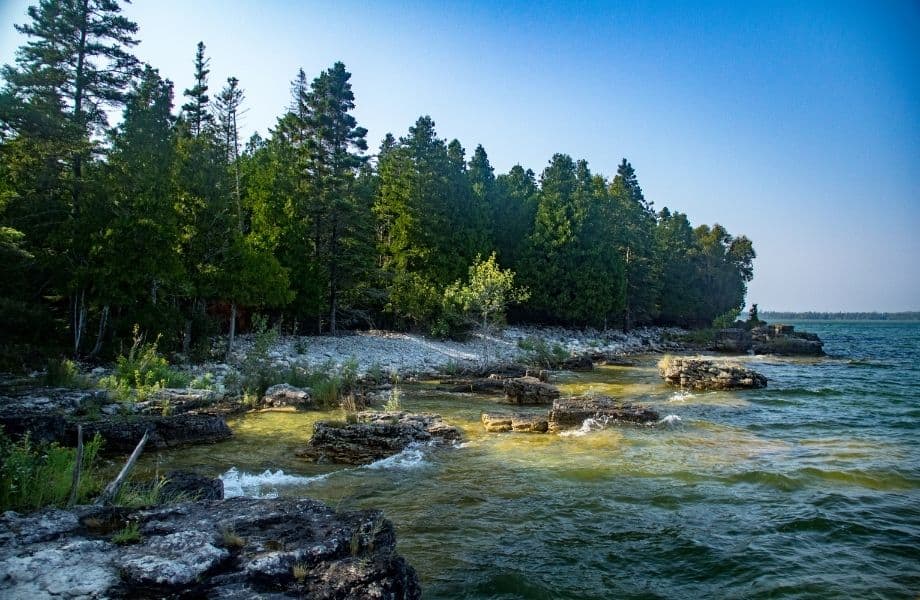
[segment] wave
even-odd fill
[[[376,470],[383,469],[393,469],[408,470],[418,468],[426,465],[425,455],[425,451],[431,444],[416,442],[411,444],[399,453],[373,462],[363,466],[361,468]]]
[[[682,420],[680,416],[673,414],[669,414],[658,421],[658,424],[661,424],[671,426],[675,426],[681,423]]]
[[[594,431],[599,431],[607,427],[609,420],[605,418],[601,418],[597,419],[593,418],[586,418],[578,429],[564,431],[559,433],[560,436],[565,437],[580,437],[585,435]]]
[[[241,496],[259,498],[276,498],[278,494],[277,487],[304,485],[324,479],[332,473],[313,476],[303,476],[286,474],[283,470],[272,471],[268,469],[261,473],[257,474],[237,471],[236,467],[232,467],[220,477],[224,485],[224,498],[229,498]]]
[[[668,400],[670,402],[684,402],[696,396],[692,393],[688,391],[682,390],[673,393]]]

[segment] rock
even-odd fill
[[[536,377],[528,376],[510,379],[504,381],[504,389],[507,401],[511,403],[520,404],[548,404],[560,396],[559,390],[553,386],[542,382]]]
[[[88,439],[98,432],[105,440],[104,451],[109,452],[131,452],[146,431],[151,430],[146,448],[165,448],[177,446],[204,443],[210,443],[226,439],[232,436],[232,432],[222,417],[214,415],[182,414],[181,415],[163,416],[130,417],[83,423],[84,438]],[[59,440],[63,445],[74,445],[76,440],[76,423],[69,423],[63,439]]]
[[[487,413],[483,413],[480,418],[487,432],[510,432],[535,433],[544,433],[548,431],[549,427],[548,420],[545,415],[533,414],[523,414],[519,413],[506,415]]]
[[[556,432],[581,426],[586,419],[595,419],[605,423],[616,422],[639,423],[653,423],[659,421],[659,413],[644,407],[625,404],[611,398],[602,396],[581,396],[559,399],[554,402],[548,418],[548,428],[550,432]]]
[[[720,352],[739,353],[746,353],[751,350],[752,344],[752,336],[747,330],[739,328],[727,328],[718,330],[715,335],[713,349]]]
[[[224,496],[224,488],[223,481],[219,478],[211,478],[187,471],[171,471],[166,474],[164,483],[160,491],[161,497],[171,500],[179,498],[186,500],[221,500]]]
[[[565,360],[560,363],[560,369],[572,371],[592,371],[594,368],[594,363],[590,355],[581,355],[579,356],[574,356]]]
[[[796,332],[792,325],[775,324],[756,328],[751,331],[753,341],[752,349],[755,354],[770,354],[788,356],[824,356],[823,343],[816,334],[804,332]]]
[[[381,599],[416,599],[421,596],[416,572],[396,552],[394,527],[377,510],[336,513],[326,505],[307,499],[236,499],[192,502],[145,510],[77,506],[73,511],[47,510],[25,517],[9,511],[0,517],[0,597],[37,599],[143,597],[252,598]],[[138,525],[140,541],[121,547],[111,542],[112,534],[131,522]]]
[[[262,399],[263,405],[273,407],[282,407],[291,406],[301,408],[313,405],[312,392],[309,388],[298,388],[289,384],[283,383],[269,387],[266,391]]]
[[[724,390],[761,388],[766,387],[767,381],[764,376],[737,363],[725,361],[716,361],[699,358],[681,357],[666,357],[660,361],[658,366],[659,372],[668,384],[681,387],[682,389],[705,390]]]
[[[505,380],[499,376],[493,374],[486,378],[470,379],[449,379],[441,382],[441,388],[448,392],[461,393],[499,394],[504,393]]]
[[[399,453],[411,444],[424,443],[444,443],[459,440],[461,436],[458,429],[444,423],[439,415],[417,414],[402,412],[361,412],[356,415],[357,423],[347,423],[323,421],[315,423],[313,435],[307,446],[296,452],[298,456],[322,462],[353,464],[369,463]]]
[[[165,414],[180,414],[214,406],[224,400],[224,395],[212,390],[196,389],[164,388],[153,393],[147,401],[135,403],[136,410],[142,414],[160,415]]]

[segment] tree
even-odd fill
[[[37,242],[57,246],[35,254],[62,257],[65,265],[59,272],[73,274],[65,281],[56,281],[57,291],[70,297],[73,350],[79,354],[91,298],[87,299],[88,248],[83,242],[89,238],[96,220],[94,215],[87,215],[84,175],[84,167],[98,148],[98,137],[107,127],[106,108],[122,106],[128,84],[137,72],[137,60],[128,50],[137,43],[134,37],[138,26],[120,14],[120,7],[115,0],[41,0],[38,5],[29,8],[30,23],[16,26],[17,30],[31,39],[17,50],[16,67],[4,66],[3,77],[7,83],[2,106],[5,132],[16,140],[13,146],[29,150],[53,180],[40,183],[40,187],[53,193],[51,202],[53,214],[43,213],[43,223],[35,223],[35,227],[46,230],[46,234],[33,237]],[[27,184],[22,199],[27,202],[32,186],[24,176],[20,181]],[[44,168],[56,164],[68,164],[68,173],[58,167]],[[53,225],[52,237],[48,236],[49,219]],[[24,231],[28,240],[33,238],[32,231]]]
[[[521,260],[527,244],[527,239],[533,227],[538,203],[538,188],[534,172],[516,164],[507,174],[498,175],[495,182],[495,194],[491,212],[492,247],[496,250],[499,262],[519,272],[521,271]]]
[[[192,88],[184,90],[184,95],[189,98],[189,102],[183,105],[182,108],[192,136],[197,136],[213,124],[213,116],[209,111],[208,80],[210,59],[205,57],[205,44],[200,40],[197,45],[195,61],[195,71],[194,76],[195,84]]]
[[[529,296],[529,292],[526,288],[514,287],[515,274],[511,269],[501,270],[498,265],[494,251],[485,261],[478,257],[470,267],[466,285],[458,281],[445,290],[446,300],[460,307],[465,311],[479,316],[483,330],[504,320],[505,311],[510,304],[525,301]]]

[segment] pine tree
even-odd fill
[[[188,124],[191,135],[196,137],[213,124],[213,116],[210,111],[209,106],[210,99],[207,93],[208,89],[208,80],[210,59],[205,57],[205,44],[200,40],[197,45],[195,61],[195,71],[194,76],[195,84],[192,88],[184,90],[184,94],[190,101],[182,106],[185,118]]]

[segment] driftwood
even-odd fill
[[[82,425],[78,424],[77,429],[77,443],[71,488],[67,504],[68,507],[74,506],[76,502],[80,483],[83,457],[83,438]]]
[[[148,429],[144,434],[118,475],[113,481],[109,483],[95,502],[96,505],[107,505],[113,502],[139,457],[148,439],[149,433]]]

